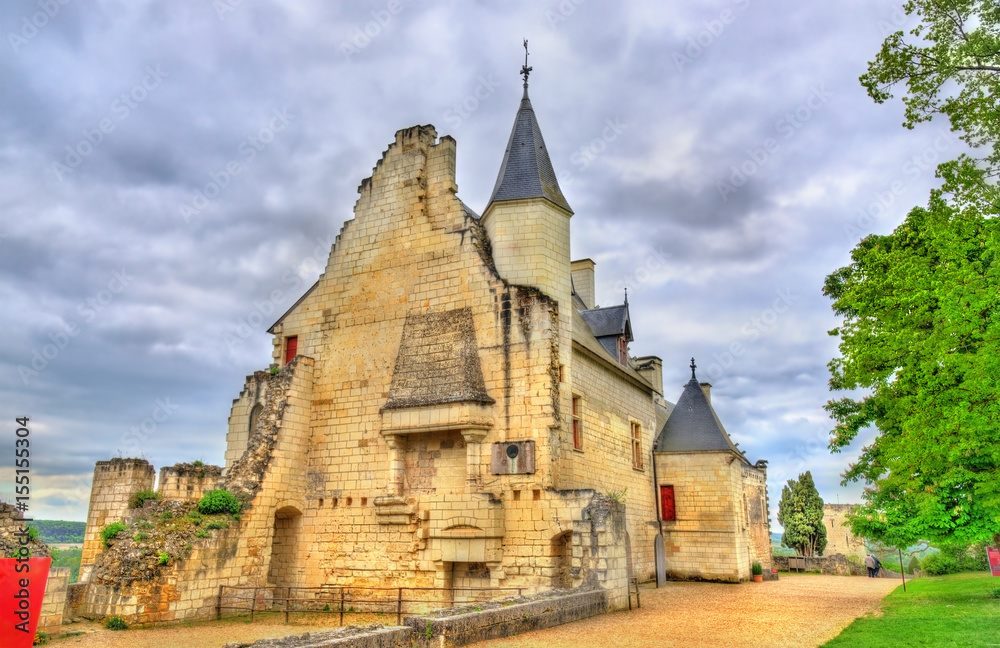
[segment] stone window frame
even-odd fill
[[[572,436],[573,450],[583,452],[583,400],[581,396],[573,394],[571,398],[572,428]]]
[[[633,469],[643,471],[644,469],[642,442],[642,425],[640,421],[634,419],[630,419],[630,435],[632,454],[632,465]]]

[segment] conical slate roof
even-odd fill
[[[533,198],[544,198],[571,213],[572,211],[560,189],[536,118],[525,85],[524,94],[516,118],[494,189],[487,207],[494,202]]]
[[[732,451],[742,458],[742,454],[733,443],[716,415],[692,369],[692,376],[658,435],[656,441],[656,452]]]

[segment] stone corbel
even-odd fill
[[[467,428],[460,431],[466,443],[467,473],[467,485],[473,487],[482,483],[481,472],[482,454],[481,445],[487,434],[488,430],[481,428]]]

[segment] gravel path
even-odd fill
[[[782,574],[781,580],[755,584],[669,583],[659,590],[643,586],[641,610],[616,613],[506,639],[475,644],[476,648],[589,648],[668,646],[675,648],[714,648],[721,647],[758,648],[812,648],[829,640],[858,617],[877,609],[882,598],[898,585],[900,581],[851,577]],[[85,635],[56,639],[50,646],[72,648],[218,648],[231,641],[298,634],[331,626],[282,625],[278,619],[248,624],[244,619],[112,632],[92,623],[65,626],[66,631],[84,631]],[[394,623],[394,617],[356,619],[356,623]]]
[[[855,619],[877,609],[883,597],[899,585],[900,581],[854,577],[782,574],[781,580],[737,585],[671,582],[661,589],[641,589],[642,609],[606,615],[506,639],[477,643],[474,648],[589,648],[667,646],[674,648],[712,648],[725,647],[754,648],[812,648],[830,640]]]

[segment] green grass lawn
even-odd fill
[[[919,647],[948,648],[972,648],[1000,646],[1000,598],[989,598],[988,592],[1000,593],[1000,579],[986,574],[977,573],[935,577],[926,577],[907,582],[907,592],[899,587],[885,598],[878,612],[855,621],[836,638],[820,648],[904,648]]]

